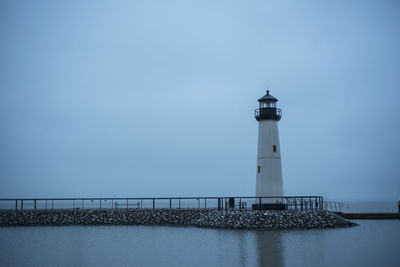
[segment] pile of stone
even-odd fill
[[[0,226],[31,225],[163,225],[192,226],[216,228],[239,229],[253,229],[257,230],[276,229],[301,229],[324,228],[346,227],[355,226],[356,224],[339,216],[332,212],[316,210],[304,211],[293,210],[277,211],[255,211],[251,210],[241,211],[234,210],[226,211],[220,211],[213,209],[159,209],[155,210],[143,209],[124,209],[82,210],[41,210],[9,211],[0,211]]]

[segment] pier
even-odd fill
[[[349,213],[335,212],[335,213],[343,218],[348,219],[400,219],[400,213]]]
[[[302,211],[309,210],[323,210],[324,202],[322,196],[270,196],[262,197],[230,196],[223,196],[209,197],[199,196],[197,197],[173,197],[143,198],[17,198],[19,199],[8,198],[0,199],[0,209],[20,211],[27,210],[42,210],[65,209],[154,209],[206,209],[229,210],[266,210],[262,204],[266,201],[273,203],[281,210],[298,210]]]

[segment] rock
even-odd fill
[[[106,224],[121,225],[187,225],[216,228],[245,229],[302,229],[323,228],[348,227],[358,225],[350,221],[344,219],[331,212],[318,210],[306,211],[289,210],[283,211],[255,211],[251,210],[245,211],[220,211],[212,209],[161,209],[157,210],[141,209],[120,209],[84,210],[81,209],[77,210],[39,210],[41,211],[27,210],[22,212],[8,211],[0,211],[0,226],[15,225],[102,225]]]

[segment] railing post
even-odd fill
[[[261,207],[262,203],[261,196],[259,199],[259,209],[261,212]]]
[[[243,210],[242,209],[241,197],[240,199],[239,197],[239,211]]]
[[[113,200],[114,202],[113,198],[111,201],[112,205],[112,209],[114,209],[114,204]]]
[[[169,199],[170,209],[172,209],[172,199],[171,198]]]
[[[207,209],[207,205],[206,201],[207,199],[205,197],[204,201],[205,199],[205,205],[204,209]]]
[[[102,208],[101,203],[101,199],[100,198],[99,203],[100,211]]]
[[[71,200],[73,201],[73,210],[75,210],[75,200]]]
[[[21,211],[23,211],[23,198],[21,201]]]
[[[34,209],[35,211],[37,207],[36,202],[36,198],[34,201]]]
[[[179,197],[179,209],[181,209],[181,199]]]
[[[153,198],[153,210],[155,210],[155,198]]]
[[[84,209],[84,199],[82,199],[82,209]]]
[[[18,201],[16,198],[15,203],[15,210],[17,213],[18,209]]]
[[[128,203],[129,199],[126,199],[126,211],[128,211],[128,207],[129,201]]]

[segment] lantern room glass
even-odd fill
[[[260,108],[276,108],[276,103],[274,102],[260,102]]]

